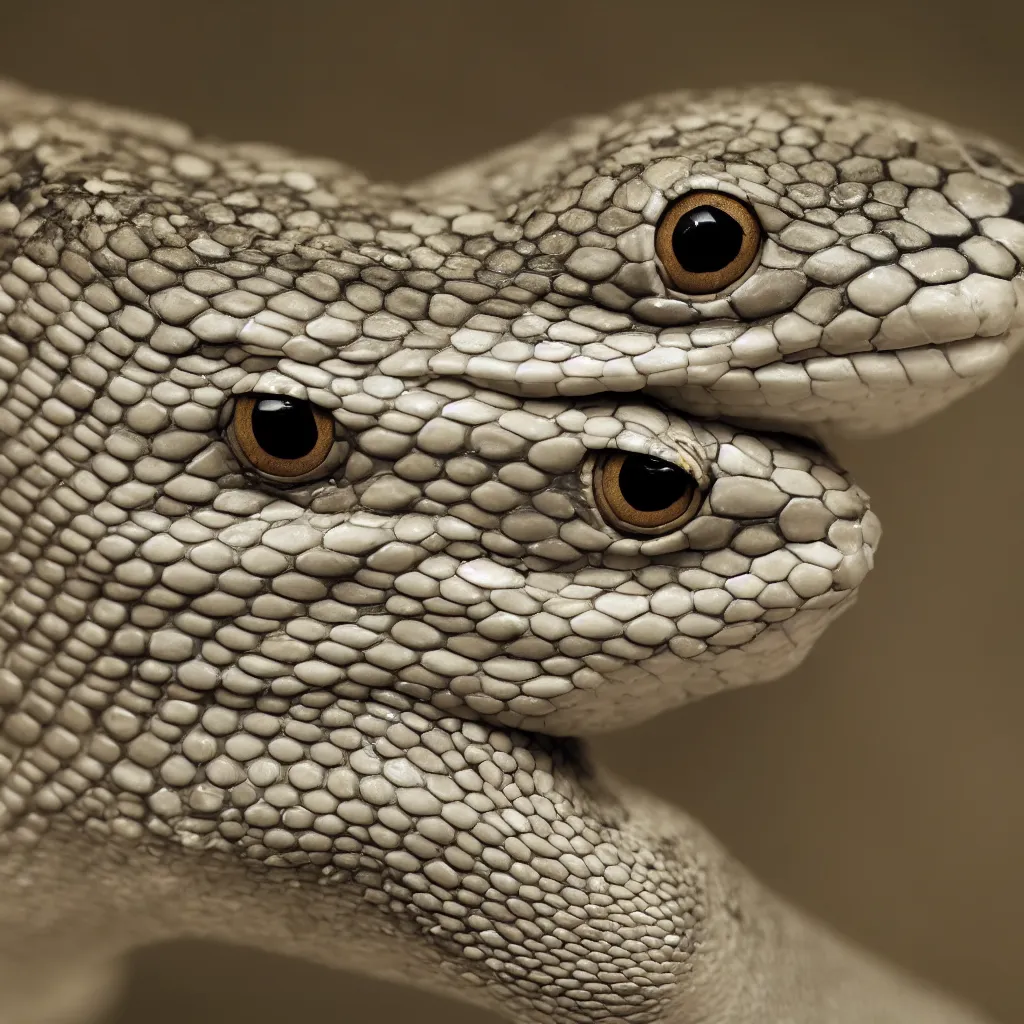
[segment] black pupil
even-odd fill
[[[316,445],[318,438],[317,424],[308,402],[288,397],[265,397],[256,402],[251,418],[253,435],[260,446],[268,455],[282,459],[294,460],[307,455]]]
[[[667,508],[684,496],[690,488],[692,479],[686,471],[658,458],[640,455],[630,455],[625,458],[619,473],[618,484],[623,498],[635,509],[642,512],[656,512]]]
[[[743,229],[735,219],[718,208],[705,205],[690,210],[679,218],[672,235],[672,248],[678,262],[685,271],[692,273],[708,273],[721,270],[736,258],[743,244]]]

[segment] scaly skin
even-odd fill
[[[1024,166],[996,144],[886,105],[796,86],[664,96],[573,124],[410,188],[373,184],[340,165],[261,147],[198,141],[178,124],[0,86],[0,576],[0,892],[0,1022],[84,1020],[102,993],[93,970],[136,945],[178,935],[220,936],[417,983],[528,1022],[908,1022],[962,1024],[979,1018],[872,963],[762,891],[690,820],[595,770],[575,737],[637,721],[690,698],[786,673],[852,599],[871,564],[880,529],[864,494],[814,441],[773,434],[882,433],[915,423],[996,374],[1024,334]],[[655,226],[671,201],[693,189],[721,190],[750,204],[767,236],[753,267],[719,295],[692,299],[674,290],[654,252]],[[596,476],[609,450],[648,455],[686,469],[700,489],[692,519],[659,537],[621,533],[598,505]],[[322,410],[334,440],[317,470],[288,480],[254,465],[237,425],[248,394],[288,396]]]

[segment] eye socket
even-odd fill
[[[698,481],[687,470],[659,458],[627,452],[615,451],[606,454],[595,467],[594,490],[599,511],[608,524],[623,533],[638,535],[657,535],[667,533],[685,524],[700,507],[702,495]]]
[[[237,399],[232,423],[235,440],[244,457],[258,471],[278,477],[300,477],[312,472],[325,462],[334,444],[334,421],[328,413],[305,400],[284,396],[254,394]]]
[[[684,195],[665,212],[657,228],[655,240],[656,253],[674,288],[681,292],[692,295],[711,294],[720,291],[740,278],[752,264],[761,245],[762,229],[757,217],[745,204],[729,195],[712,191],[696,191]]]

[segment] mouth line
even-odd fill
[[[819,347],[786,354],[779,361],[790,365],[806,363],[813,359],[847,359],[871,355],[898,357],[902,353],[918,351],[945,351],[959,346],[965,348],[981,344],[1001,344],[1005,346],[1008,353],[1013,351],[1024,337],[1024,322],[997,334],[989,335],[976,335],[945,341],[935,341],[882,348],[870,346],[842,352],[831,351]]]
[[[759,415],[758,403],[742,403],[741,396],[752,389],[746,386],[737,389],[718,383],[722,377],[768,372],[773,367],[801,367],[801,376],[832,392],[831,404],[856,403],[906,391],[935,396],[951,388],[958,395],[994,377],[1024,341],[1024,320],[1013,323],[1001,333],[888,348],[866,347],[844,352],[829,351],[818,347],[771,358],[764,362],[735,365],[723,352],[725,366],[714,366],[720,372],[704,375],[705,361],[690,363],[691,350],[676,350],[676,356],[650,368],[632,366],[608,373],[593,365],[588,373],[563,373],[557,381],[549,377],[525,382],[493,372],[493,366],[464,365],[452,374],[475,386],[518,397],[576,401],[585,399],[646,400],[656,399],[677,414],[787,432],[804,438],[817,436],[817,430],[795,431],[783,409],[792,403],[784,397],[766,404],[778,412],[774,426]],[[855,384],[858,378],[869,394],[849,395],[835,393]],[[692,397],[694,392],[705,392],[707,401],[695,408]],[[675,400],[682,388],[692,399],[684,406]],[[737,400],[722,407],[721,395],[732,393]],[[780,391],[791,382],[780,381]],[[822,416],[814,415],[812,423],[818,423]]]

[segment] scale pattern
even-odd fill
[[[878,433],[908,426],[993,376],[1024,335],[1024,165],[998,145],[895,108],[803,87],[672,95],[583,120],[412,187],[373,184],[345,167],[265,147],[200,141],[178,124],[0,86],[0,861],[56,835],[86,834],[106,846],[234,860],[340,893],[417,937],[425,962],[535,1021],[665,1021],[721,917],[739,915],[714,889],[683,825],[603,779],[571,737],[632,723],[698,695],[774,678],[792,668],[858,591],[881,532],[865,495],[814,439],[831,432]],[[670,202],[693,188],[721,190],[751,205],[767,234],[755,265],[722,294],[693,298],[672,290],[654,253],[655,225]],[[650,456],[688,470],[702,492],[695,516],[664,536],[628,536],[606,521],[595,498],[596,468],[609,451]],[[237,409],[252,394],[301,400],[329,415],[334,442],[318,472],[288,481],[255,468],[235,434]]]

